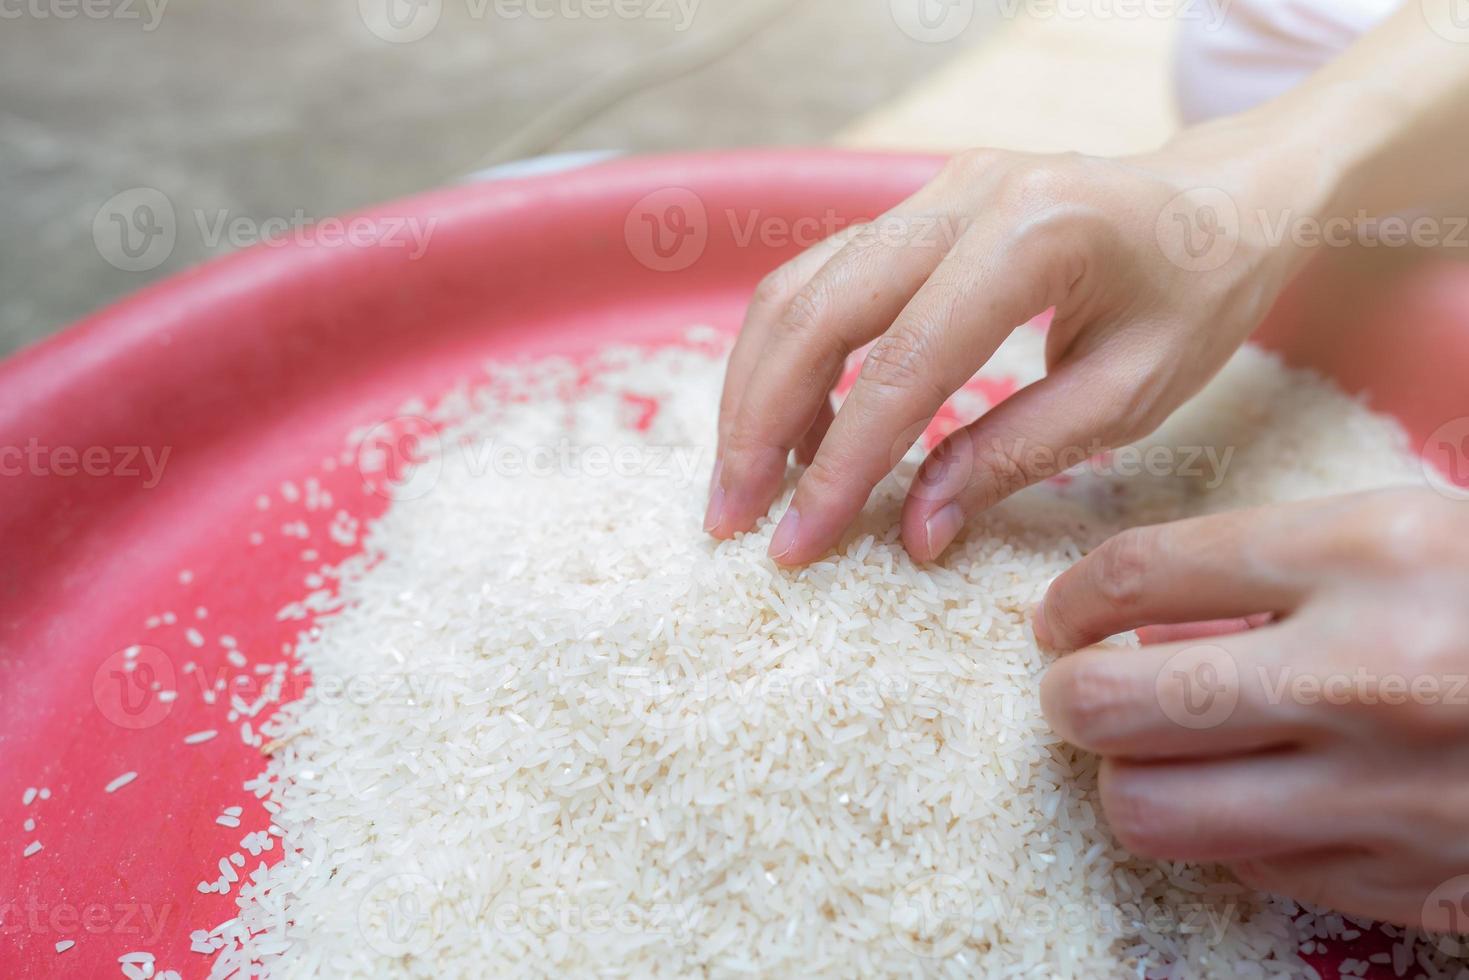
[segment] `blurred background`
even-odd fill
[[[1171,23],[1158,3],[1119,7],[1022,0],[0,0],[0,353],[1,357],[156,279],[294,227],[548,154],[648,152],[794,144],[945,151],[978,144],[1115,153],[1145,149],[1164,139],[1174,125],[1167,80]]]

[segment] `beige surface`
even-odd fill
[[[335,214],[406,196],[476,170],[510,142],[522,153],[609,149],[636,152],[829,143],[838,131],[1006,25],[995,0],[978,0],[965,31],[943,43],[927,43],[900,30],[889,0],[778,0],[786,14],[706,66],[650,86],[545,146],[524,144],[524,127],[594,80],[612,87],[655,57],[722,35],[756,0],[692,0],[598,4],[575,0],[505,3],[466,0],[396,5],[435,25],[422,39],[397,41],[379,35],[385,1],[201,0],[96,5],[102,13],[61,19],[55,2],[0,0],[0,350],[0,356],[152,281],[241,246],[249,239],[204,234],[239,222],[248,231]],[[177,239],[160,266],[132,271],[108,263],[95,221],[115,194],[147,187],[167,198],[176,212]],[[104,213],[100,227],[111,236],[117,228]]]
[[[1163,19],[1077,19],[1024,15],[985,43],[954,60],[901,97],[864,116],[838,134],[837,143],[851,147],[950,151],[980,145],[1031,151],[1075,150],[1100,155],[1116,155],[1149,150],[1165,140],[1177,127],[1171,93],[1170,63],[1173,22]]]

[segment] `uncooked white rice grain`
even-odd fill
[[[118,776],[108,783],[104,788],[105,792],[109,793],[113,793],[126,786],[137,778],[138,774],[136,771],[129,771]]]
[[[701,533],[724,352],[704,338],[697,349],[604,352],[588,367],[556,361],[490,366],[486,384],[398,412],[436,425],[428,492],[396,501],[355,536],[364,551],[329,572],[335,586],[297,597],[276,616],[307,627],[295,650],[317,689],[256,725],[276,749],[245,789],[264,802],[283,853],[239,882],[236,918],[215,928],[215,976],[262,969],[286,975],[469,977],[489,975],[722,976],[1311,977],[1297,950],[1362,925],[1240,888],[1223,868],[1136,860],[1116,845],[1099,814],[1096,759],[1058,741],[1040,711],[1037,686],[1051,659],[1036,647],[1028,618],[1052,578],[1123,527],[1240,507],[1423,480],[1400,428],[1327,385],[1248,348],[1145,445],[1184,455],[1192,446],[1215,449],[1225,472],[1131,477],[1095,471],[1030,489],[977,518],[938,565],[915,567],[898,541],[897,523],[916,452],[880,487],[838,551],[800,572],[775,568],[766,556],[772,522],[724,543]],[[1024,386],[1044,375],[1044,335],[1022,330],[992,360],[985,374]],[[374,473],[366,425],[341,459]],[[990,407],[987,394],[958,395],[955,410],[972,418]],[[200,891],[230,892],[233,855]],[[495,466],[495,459],[551,460],[536,473]],[[1218,935],[1178,928],[1184,917],[1221,922]],[[578,929],[593,905],[613,926]],[[526,927],[526,910],[545,910],[548,929]],[[364,693],[361,678],[391,680]]]

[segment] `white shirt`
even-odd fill
[[[1180,109],[1185,125],[1235,113],[1267,101],[1289,89],[1338,55],[1397,9],[1405,0],[1179,0],[1180,31],[1175,56],[1175,84]]]

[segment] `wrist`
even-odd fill
[[[1153,163],[1178,176],[1181,186],[1221,189],[1235,206],[1239,240],[1255,266],[1283,287],[1322,246],[1347,244],[1355,234],[1355,219],[1372,206],[1363,188],[1371,185],[1373,164],[1381,145],[1391,138],[1391,114],[1385,105],[1375,103],[1369,108],[1355,86],[1322,86],[1295,97],[1184,131],[1157,153]]]
[[[1392,91],[1367,80],[1318,80],[1240,117],[1241,124],[1253,129],[1263,154],[1270,156],[1270,168],[1292,168],[1299,177],[1295,184],[1302,209],[1318,220],[1329,220],[1404,206],[1382,165],[1407,126],[1412,112]]]

